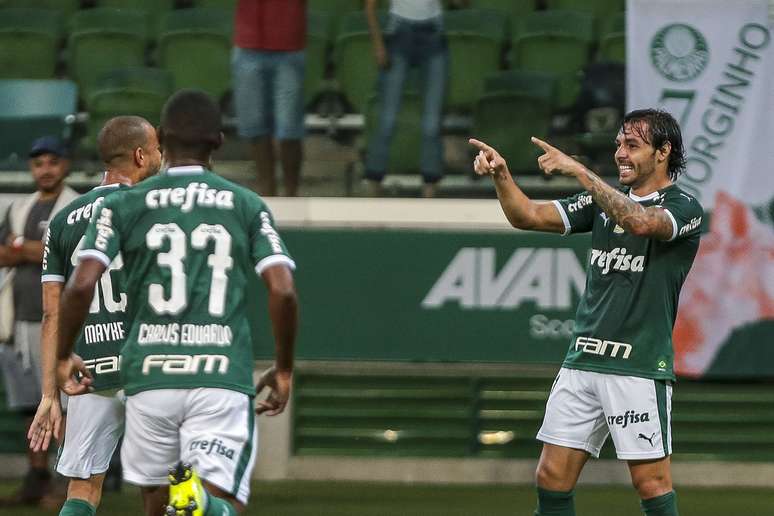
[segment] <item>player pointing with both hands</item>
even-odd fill
[[[537,470],[538,507],[535,515],[574,516],[574,487],[589,455],[597,457],[608,435],[612,435],[619,460],[626,460],[645,515],[677,516],[677,505],[671,479],[671,392],[674,379],[672,337],[680,290],[698,249],[703,210],[697,201],[673,183],[686,166],[679,126],[670,114],[656,110],[638,110],[626,114],[616,139],[615,159],[622,188],[613,188],[582,164],[546,142],[533,137],[531,141],[545,152],[536,161],[545,174],[559,173],[577,179],[584,191],[569,198],[546,202],[533,201],[524,194],[513,179],[503,158],[495,149],[473,138],[469,142],[479,150],[473,164],[476,174],[492,176],[500,203],[509,222],[516,228],[562,233],[592,232],[586,286],[577,310],[574,332],[570,346],[548,400],[543,424],[536,437],[544,443]]]

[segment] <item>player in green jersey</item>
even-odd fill
[[[31,449],[47,449],[53,434],[62,442],[57,460],[56,471],[70,479],[67,500],[61,510],[60,516],[93,515],[100,500],[103,480],[113,453],[123,432],[124,418],[123,405],[116,392],[119,386],[119,352],[125,332],[126,295],[122,290],[120,274],[122,263],[119,255],[101,277],[82,332],[78,336],[75,350],[85,361],[83,369],[90,372],[93,379],[91,386],[95,393],[70,398],[68,409],[69,416],[63,443],[60,437],[61,413],[55,375],[59,300],[63,285],[72,274],[91,215],[109,192],[130,186],[157,172],[162,161],[155,128],[142,117],[122,116],[108,120],[98,135],[98,150],[106,169],[101,184],[73,201],[59,212],[50,223],[46,234],[42,268],[43,303],[42,348],[43,395],[29,432]],[[77,394],[77,386],[69,382],[63,389],[67,394]]]
[[[121,376],[126,395],[126,429],[122,449],[123,479],[142,487],[146,514],[231,515],[245,507],[256,449],[253,403],[253,356],[245,298],[249,274],[260,274],[268,289],[269,313],[276,342],[276,362],[257,385],[271,388],[269,398],[259,403],[257,413],[277,414],[283,411],[290,392],[298,306],[291,271],[296,267],[276,229],[269,209],[258,195],[211,172],[211,154],[222,142],[220,109],[208,95],[194,90],[181,90],[170,98],[163,109],[159,136],[165,156],[166,170],[136,186],[107,196],[90,223],[78,266],[62,295],[59,339],[60,383],[72,376],[72,343],[87,311],[96,282],[119,252],[123,256],[131,323],[121,355]],[[198,476],[181,464],[168,479],[168,467],[179,461],[192,464]],[[196,505],[187,510],[189,500]]]
[[[677,515],[677,506],[670,473],[671,437],[671,384],[674,379],[672,337],[680,290],[697,252],[703,211],[698,201],[673,183],[686,166],[680,129],[672,116],[660,110],[637,110],[626,114],[617,137],[615,157],[622,189],[613,188],[577,161],[535,137],[532,141],[544,151],[537,163],[546,174],[560,173],[575,178],[586,191],[567,199],[550,202],[534,202],[524,195],[512,178],[505,161],[493,148],[477,140],[469,140],[479,151],[474,161],[475,173],[492,176],[503,211],[513,227],[561,233],[591,232],[592,247],[587,268],[586,287],[578,307],[573,338],[548,400],[543,424],[537,436],[544,444],[537,469],[538,505],[536,515],[574,515],[573,489],[589,455],[597,456],[608,435],[612,435],[619,459],[626,460],[645,515]]]

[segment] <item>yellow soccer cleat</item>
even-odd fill
[[[189,463],[178,462],[175,466],[171,467],[169,471],[169,502],[166,508],[165,516],[203,516],[206,509],[207,499],[207,495],[199,478]]]

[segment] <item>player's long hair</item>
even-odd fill
[[[655,149],[660,149],[666,142],[670,143],[671,147],[668,159],[668,176],[674,182],[686,169],[686,160],[680,127],[678,123],[671,114],[665,111],[656,109],[642,109],[631,111],[625,115],[621,124],[621,131],[626,127],[635,132]]]

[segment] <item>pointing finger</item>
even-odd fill
[[[490,146],[483,142],[473,138],[469,138],[469,144],[470,144],[478,148],[478,149],[482,151],[489,152],[493,150]]]
[[[542,149],[547,152],[554,149],[551,145],[533,136],[532,138],[531,136],[531,142],[538,146]]]

